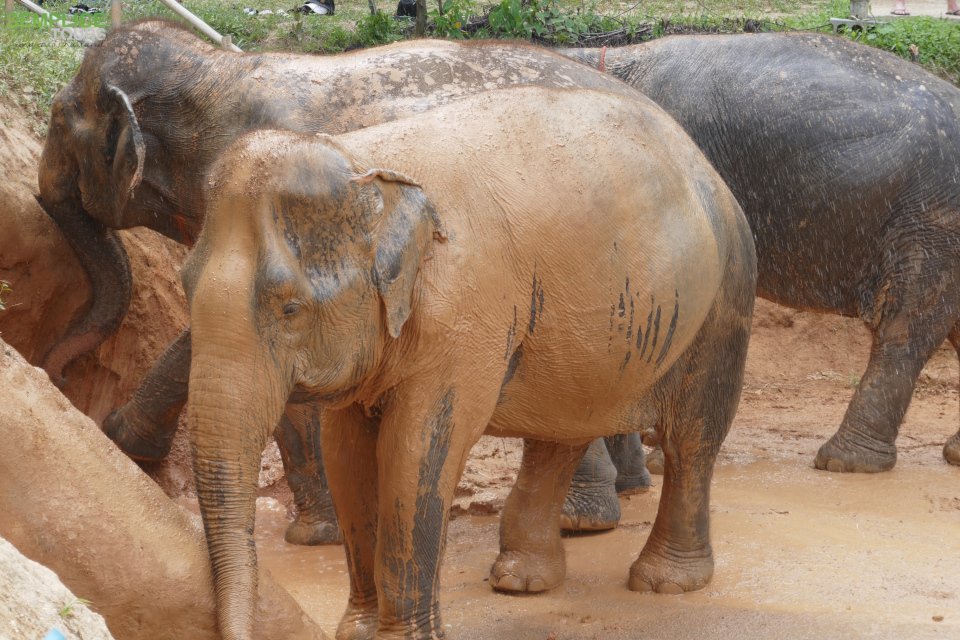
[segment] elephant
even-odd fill
[[[874,336],[869,360],[837,433],[821,446],[813,464],[819,469],[846,472],[878,472],[892,469],[897,459],[895,440],[921,370],[934,351],[947,339],[960,355],[960,89],[894,55],[843,38],[797,33],[720,36],[676,36],[622,48],[562,50],[563,54],[608,72],[648,95],[679,122],[709,158],[741,204],[752,229],[758,256],[758,295],[789,307],[861,318]],[[944,445],[943,456],[950,464],[960,465],[960,431]]]
[[[238,54],[217,49],[176,23],[151,18],[112,30],[101,44],[90,47],[76,76],[56,95],[39,170],[40,201],[76,252],[91,280],[94,298],[88,311],[45,358],[44,368],[58,381],[69,362],[94,347],[117,328],[129,303],[131,279],[126,254],[114,230],[143,225],[182,243],[192,244],[202,227],[205,209],[204,180],[210,165],[228,144],[246,132],[266,127],[302,132],[340,133],[415,114],[479,91],[514,85],[593,88],[646,99],[617,80],[561,56],[532,46],[491,42],[466,44],[424,40],[334,56],[271,54]],[[107,417],[102,428],[129,456],[149,462],[167,455],[186,396],[191,355],[189,329],[170,346],[128,403]],[[297,519],[286,532],[287,541],[306,544],[338,542],[340,534],[325,482],[315,425],[317,417],[292,407],[280,421],[275,434],[298,509]],[[601,503],[608,506],[602,518],[615,521],[619,508],[611,485],[591,481],[580,492],[580,504]]]
[[[448,510],[469,449],[482,433],[525,438],[522,465],[501,519],[501,552],[491,570],[491,586],[510,591],[542,591],[561,583],[565,570],[558,518],[569,480],[592,439],[635,430],[636,414],[653,402],[666,463],[661,505],[645,547],[630,569],[630,589],[673,593],[704,587],[714,572],[709,532],[709,487],[714,461],[738,404],[755,295],[756,259],[748,223],[720,177],[672,118],[649,102],[598,90],[515,87],[470,96],[419,115],[335,136],[266,130],[248,133],[226,149],[209,174],[205,225],[182,271],[193,335],[187,411],[196,483],[216,585],[221,633],[227,639],[250,638],[256,560],[253,538],[255,490],[260,451],[290,397],[319,415],[324,461],[343,534],[351,591],[337,638],[444,638],[437,600]]]

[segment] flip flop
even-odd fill
[[[955,11],[947,11],[946,10],[945,15],[956,16],[960,17],[960,9],[959,9]]]
[[[904,10],[893,10],[892,9],[891,14],[897,16],[909,16],[910,14],[908,11]]]

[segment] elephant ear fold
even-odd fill
[[[393,338],[397,338],[411,311],[414,286],[421,264],[429,251],[434,236],[446,238],[435,211],[418,184],[407,176],[390,170],[374,169],[362,175],[354,176],[353,181],[362,185],[376,183],[383,203],[382,216],[375,232],[374,243],[375,254],[372,276],[384,307],[388,331]]]
[[[108,106],[110,117],[105,143],[105,151],[112,175],[112,182],[114,186],[116,199],[116,210],[121,211],[126,204],[133,190],[140,184],[143,174],[145,158],[145,146],[140,127],[128,95],[117,86],[106,84],[103,89]]]

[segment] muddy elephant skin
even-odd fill
[[[478,91],[519,84],[594,88],[626,93],[631,90],[612,79],[545,50],[517,44],[461,44],[438,41],[420,41],[333,56],[238,54],[214,48],[177,23],[148,19],[111,32],[103,42],[89,49],[76,76],[56,97],[39,172],[42,205],[63,230],[90,276],[94,293],[90,311],[46,357],[44,367],[56,381],[74,358],[92,349],[116,328],[128,305],[130,274],[123,250],[111,230],[145,225],[177,241],[192,244],[203,224],[203,178],[213,158],[241,134],[261,127],[335,134],[406,116]]]
[[[532,46],[498,43],[461,44],[438,41],[420,41],[326,57],[279,54],[243,55],[216,49],[174,23],[149,19],[111,32],[100,45],[90,48],[77,75],[57,96],[39,172],[42,205],[59,225],[90,275],[94,298],[89,312],[45,358],[45,368],[56,381],[72,358],[94,347],[119,324],[129,301],[130,278],[126,255],[112,230],[142,225],[190,245],[202,226],[205,207],[204,178],[212,160],[242,133],[266,127],[305,132],[340,133],[420,112],[469,94],[508,85],[537,84],[545,86],[598,88],[646,99],[622,83],[561,56]],[[102,428],[128,455],[144,461],[161,460],[168,452],[186,396],[190,357],[190,332],[186,331],[170,346],[128,403],[106,418]],[[276,435],[299,515],[285,535],[289,542],[313,544],[339,542],[339,532],[325,484],[314,415],[292,407],[281,420]]]
[[[250,133],[226,151],[211,175],[207,222],[183,272],[193,335],[188,413],[198,491],[216,582],[222,632],[226,638],[249,638],[256,560],[252,539],[255,487],[261,447],[291,394],[301,403],[322,408],[323,453],[344,537],[351,578],[350,602],[338,630],[338,638],[443,638],[437,598],[448,511],[470,447],[483,432],[525,438],[522,467],[501,521],[501,553],[491,571],[491,585],[542,591],[562,582],[564,571],[559,512],[572,474],[592,438],[633,430],[637,411],[652,396],[657,406],[667,464],[660,510],[645,548],[629,571],[631,589],[672,593],[704,587],[713,573],[709,533],[709,484],[715,458],[738,402],[755,289],[755,260],[748,226],[730,192],[678,125],[654,105],[604,92],[525,87],[488,92],[413,117],[334,137],[280,132]]]
[[[892,468],[896,460],[895,440],[921,370],[934,351],[947,339],[960,353],[960,89],[891,54],[841,38],[808,34],[762,34],[714,37],[672,37],[632,47],[565,51],[567,55],[597,67],[603,54],[606,70],[647,94],[676,118],[711,160],[741,204],[753,230],[758,256],[758,295],[791,307],[862,318],[873,334],[873,343],[869,362],[837,433],[821,447],[814,465],[834,471],[876,472]],[[944,458],[960,465],[960,432],[946,442]]]

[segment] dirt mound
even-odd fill
[[[0,233],[0,279],[9,282],[12,289],[5,297],[8,309],[0,314],[0,336],[35,366],[64,333],[73,319],[79,317],[89,304],[90,287],[85,273],[56,225],[37,204],[37,167],[42,145],[30,132],[29,123],[19,111],[0,99]],[[187,323],[187,310],[179,279],[179,268],[186,254],[186,248],[145,229],[120,232],[133,270],[134,290],[130,310],[118,332],[93,353],[78,360],[65,371],[68,381],[63,391],[75,406],[98,422],[128,399],[154,360]],[[150,471],[173,495],[190,486],[185,444],[182,438],[176,443],[172,464],[153,465]]]

